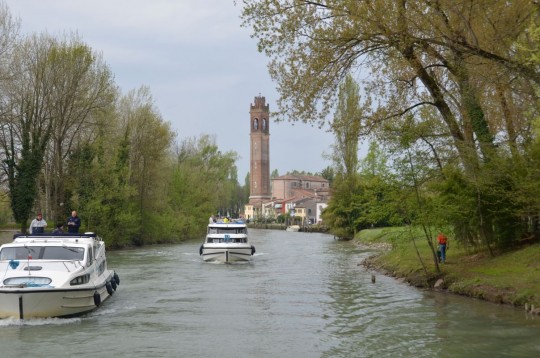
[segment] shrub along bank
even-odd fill
[[[490,256],[488,251],[461,247],[450,237],[446,263],[439,265],[440,272],[438,272],[430,249],[426,239],[419,233],[403,228],[381,228],[360,231],[355,238],[360,244],[376,245],[388,248],[364,261],[364,265],[382,271],[386,274],[402,278],[416,287],[445,289],[453,293],[500,303],[522,306],[530,310],[531,305],[537,314],[540,310],[540,243],[529,244],[512,251],[494,253],[494,257]]]

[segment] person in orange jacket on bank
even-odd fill
[[[446,257],[446,251],[448,248],[448,240],[447,236],[442,233],[439,233],[437,237],[437,239],[439,246],[439,250],[441,255],[440,257],[440,261],[441,263],[445,263]]]

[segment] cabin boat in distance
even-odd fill
[[[221,222],[209,223],[206,236],[205,241],[200,247],[199,252],[205,262],[220,262],[224,263],[237,262],[246,262],[250,261],[255,252],[255,247],[248,242],[248,234],[246,224],[242,221],[234,221],[230,222]]]
[[[30,318],[69,317],[81,315],[97,308],[107,299],[112,296],[120,282],[118,275],[107,267],[104,242],[95,233],[75,234],[58,234],[44,233],[28,235],[15,234],[13,243],[3,244],[0,248],[0,318],[14,318],[25,319]]]
[[[298,225],[291,225],[286,228],[286,231],[293,232],[299,232],[300,230],[300,226]]]

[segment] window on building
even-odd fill
[[[257,130],[258,128],[258,123],[259,125],[258,121],[258,120],[259,119],[255,118],[253,124],[254,129]]]

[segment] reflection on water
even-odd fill
[[[30,321],[0,320],[0,346],[3,357],[47,357],[58,353],[58,347],[62,346],[61,357],[82,354],[86,357],[118,356],[123,357],[419,357],[488,357],[499,356],[518,357],[537,356],[540,352],[537,338],[540,333],[540,320],[528,317],[520,310],[441,293],[419,291],[388,277],[378,276],[375,283],[371,283],[371,274],[358,264],[370,253],[347,242],[334,241],[331,236],[267,230],[250,230],[250,240],[257,248],[257,253],[250,264],[214,264],[202,262],[198,254],[199,242],[121,251],[109,253],[109,266],[119,272],[121,284],[112,298],[96,311],[84,317],[66,320],[54,319]]]

